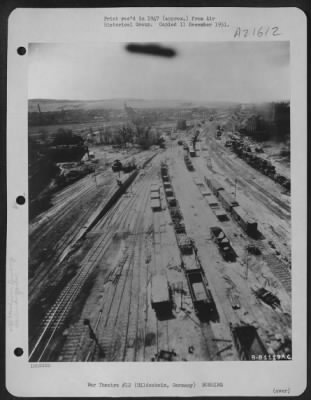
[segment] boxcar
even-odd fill
[[[216,216],[219,221],[227,221],[229,219],[226,213],[223,209],[219,208],[219,209],[214,210],[214,212]]]
[[[211,208],[216,207],[220,206],[219,205],[218,201],[216,197],[212,195],[211,195],[207,197],[207,200],[208,204]]]
[[[177,203],[176,198],[172,196],[168,196],[167,199],[167,203],[168,201],[169,206],[173,206],[173,207],[177,205]]]
[[[267,351],[258,334],[257,329],[253,326],[249,325],[241,326],[233,326],[231,323],[230,326],[235,345],[241,360],[254,360],[263,359],[267,355]]]
[[[161,203],[159,199],[152,199],[151,202],[151,207],[154,212],[159,211],[161,211]]]
[[[258,230],[258,225],[256,221],[247,215],[247,213],[239,206],[237,206],[232,208],[231,212],[232,216],[242,228],[249,236],[254,236],[257,234]]]
[[[174,193],[173,194],[173,189],[171,188],[165,188],[165,191],[166,197],[173,197]]]
[[[160,193],[158,192],[151,192],[150,194],[150,198],[151,200],[156,199],[160,199]]]
[[[201,191],[201,194],[205,197],[212,195],[211,194],[211,192],[205,189]]]
[[[233,207],[239,206],[239,204],[233,196],[224,190],[222,190],[218,193],[218,197],[223,206],[227,211],[231,211]]]
[[[160,185],[156,183],[152,183],[150,189],[151,192],[159,192],[160,190]]]
[[[214,178],[205,177],[205,180],[207,184],[214,194],[218,197],[218,192],[224,190],[223,186]]]
[[[164,275],[154,275],[152,279],[151,302],[152,308],[158,313],[164,312],[168,312],[172,310],[173,303],[172,298],[172,291],[167,279]]]

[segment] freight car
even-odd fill
[[[179,221],[183,219],[183,217],[179,207],[178,206],[176,207],[170,207],[169,212],[170,210],[171,217],[173,220],[177,220]]]
[[[202,269],[202,268],[198,260],[198,257],[194,254],[190,255],[183,255],[182,260],[182,266],[185,271],[185,272],[192,271],[201,271]]]
[[[177,235],[178,234],[186,234],[186,229],[184,223],[183,223],[176,219],[173,219],[173,223],[174,229]]]
[[[220,191],[224,190],[223,186],[214,178],[210,177],[205,177],[205,180],[208,186],[217,197]]]
[[[192,239],[191,239],[185,235],[178,235],[177,237],[178,247],[179,247],[182,254],[185,255],[189,255],[193,254],[193,243]]]
[[[151,302],[152,307],[157,314],[164,314],[171,312],[173,305],[172,290],[168,282],[166,277],[163,275],[154,275],[152,279]]]
[[[257,235],[258,231],[258,225],[256,221],[248,216],[246,212],[239,206],[236,206],[232,208],[231,213],[232,216],[236,221],[249,236],[254,237]]]
[[[190,147],[190,152],[189,150],[190,157],[195,157],[196,155],[196,150],[192,147]]]
[[[209,289],[208,288],[206,279],[204,274],[199,270],[194,270],[192,271],[186,271],[186,277],[189,289],[189,290],[196,313],[200,314],[207,311],[212,311],[214,308],[214,303],[213,298]]]
[[[164,189],[169,188],[167,189],[172,189],[171,183],[169,182],[164,182],[163,186],[164,184]]]
[[[177,201],[175,197],[173,196],[168,196],[167,198],[167,202],[169,206],[173,206],[173,207],[177,205]]]
[[[218,220],[222,222],[224,221],[228,221],[229,219],[226,213],[223,209],[219,208],[220,209],[215,209],[213,210]]]
[[[172,187],[168,188],[167,189],[166,187],[165,192],[166,197],[173,197],[174,195]]]
[[[231,211],[233,207],[239,206],[239,204],[233,196],[228,193],[224,190],[222,190],[218,193],[218,197],[223,206],[227,211]]]
[[[152,211],[157,212],[157,211],[161,211],[161,204],[160,200],[156,198],[157,199],[151,199],[151,207]]]
[[[257,330],[254,326],[250,325],[234,325],[230,322],[230,327],[233,338],[240,360],[263,360],[267,354],[266,349],[259,336]]]
[[[211,196],[211,192],[205,189],[204,189],[200,191],[202,192],[201,193],[204,197]]]
[[[163,182],[170,182],[170,180],[169,176],[165,173],[166,174],[162,175]]]
[[[207,197],[207,201],[208,205],[212,208],[216,208],[220,206],[219,205],[217,198],[213,195],[211,195]]]
[[[204,186],[204,185],[203,181],[199,178],[198,177],[194,177],[193,179],[196,185],[199,186]]]
[[[160,185],[156,183],[152,183],[150,189],[151,192],[160,192]]]
[[[150,194],[150,198],[151,200],[156,199],[160,199],[160,193],[158,192],[151,192]]]
[[[235,261],[237,256],[231,245],[229,240],[221,228],[220,228],[216,226],[210,228],[212,238],[217,245],[220,252],[225,261]]]

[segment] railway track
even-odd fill
[[[154,274],[163,273],[163,271],[167,275],[161,250],[163,241],[163,234],[162,230],[163,224],[163,210],[160,214],[158,213],[153,213],[154,223]],[[156,334],[157,354],[162,350],[170,351],[169,329],[169,320],[165,320],[161,321],[156,317]]]
[[[92,256],[88,255],[88,260],[84,263],[75,277],[68,283],[44,318],[42,322],[39,336],[30,352],[29,361],[34,362],[47,360],[51,352],[49,347],[55,336],[58,331],[63,325],[73,304],[94,268],[94,261],[98,256],[98,246],[95,252]],[[111,238],[111,234],[107,233],[101,242],[101,246],[106,249],[110,243]]]
[[[97,190],[94,183],[92,185],[83,187],[79,190],[74,198],[64,202],[65,204],[62,203],[52,208],[51,210],[47,211],[46,215],[39,226],[35,230],[30,233],[30,252],[35,251],[38,245],[42,243],[45,238],[51,239],[51,234],[57,237],[57,231],[53,233],[56,226],[59,231],[62,225],[64,225],[65,218],[71,219],[71,216],[75,215],[77,210],[81,208],[81,205],[85,205],[86,203],[90,202],[92,196],[98,195]],[[84,213],[81,213],[81,217],[83,217]]]
[[[281,261],[273,254],[271,252],[267,244],[256,241],[250,239],[249,242],[260,248],[264,253],[263,258],[269,268],[273,274],[280,282],[288,294],[291,294],[291,274],[287,266]],[[260,189],[259,185],[257,183],[256,186]],[[256,184],[253,181],[252,184]]]
[[[127,261],[126,266],[122,268],[119,279],[116,285],[111,284],[109,289],[104,297],[106,305],[103,310],[100,324],[98,326],[98,334],[101,336],[100,341],[100,345],[105,354],[104,361],[120,361],[129,356],[129,349],[134,349],[132,356],[135,359],[138,329],[138,312],[139,304],[136,303],[132,296],[140,293],[139,281],[137,281],[137,273],[139,277],[141,267],[140,258],[144,237],[140,233],[144,215],[144,211],[148,202],[148,191],[144,181],[137,185],[136,191],[140,196],[139,203],[135,206],[139,206],[140,212],[137,217],[134,206],[138,200],[136,196],[131,198],[128,202],[126,217],[123,227],[129,227],[134,220],[134,227],[128,240],[126,255]],[[93,351],[88,354],[85,361],[90,361],[96,358],[96,353]],[[112,225],[116,226],[116,222]]]
[[[251,323],[258,326],[261,331],[261,336],[269,342],[267,338],[267,332],[272,331],[275,329],[280,329],[285,332],[289,325],[288,316],[279,310],[275,310],[271,308],[270,312],[264,311],[259,300],[257,306],[250,307],[246,302],[243,307],[247,309],[247,313]],[[291,283],[291,277],[288,269],[271,251],[267,244],[265,243],[248,238],[248,240],[244,243],[251,243],[258,247],[262,250],[264,260],[267,264],[273,274],[284,287],[287,292],[290,293]],[[224,314],[224,318],[229,322],[234,322],[232,318],[233,314],[231,316]],[[239,318],[235,318],[235,322],[240,323]],[[196,184],[199,189],[201,189],[200,184]],[[215,353],[218,357],[221,354]]]
[[[43,360],[49,356],[50,352],[49,348],[56,334],[63,325],[74,302],[94,268],[97,262],[102,256],[109,246],[115,232],[112,229],[108,230],[97,240],[92,248],[82,262],[82,266],[77,274],[66,286],[57,299],[55,303],[50,309],[42,321],[38,338],[32,348],[29,357],[30,361],[39,361]],[[104,219],[109,220],[115,212],[113,207],[104,217]],[[121,219],[128,212],[128,208],[126,206],[120,214]]]
[[[291,294],[292,286],[291,272],[288,269],[275,255],[271,254],[265,254],[263,257],[272,273],[276,276],[288,294]]]
[[[59,265],[69,253],[72,249],[72,245],[77,242],[76,241],[80,233],[80,230],[85,222],[86,222],[94,210],[90,209],[87,213],[76,219],[74,219],[74,223],[71,223],[71,228],[64,233],[60,240],[55,240],[55,244],[52,249],[49,249],[48,257],[46,258],[37,266],[36,271],[34,276],[29,278],[29,303],[32,304],[35,299],[37,295],[37,289],[43,279],[50,277],[59,266]],[[54,243],[53,234],[50,238],[51,243]]]
[[[251,243],[260,248],[263,252],[263,258],[266,263],[273,274],[280,282],[288,293],[291,294],[291,275],[288,267],[273,254],[271,252],[267,244],[259,241],[259,242],[249,238],[243,245],[244,246]],[[236,224],[236,228],[242,233],[244,233],[238,224]],[[196,184],[199,190],[201,193],[201,185]],[[226,222],[223,224],[225,225],[228,223]]]
[[[193,320],[193,322],[197,323],[200,328],[203,339],[204,337],[205,347],[205,355],[208,360],[219,360],[222,358],[218,354],[218,349],[214,341],[213,343],[213,338],[215,338],[215,334],[213,331],[213,322],[204,322],[197,318],[193,319],[190,315],[186,315]],[[184,265],[186,265],[185,257],[179,248],[180,259],[184,261]],[[185,165],[184,164],[180,165],[175,165],[176,168],[181,168],[185,169]],[[214,290],[212,290],[214,299],[217,299],[218,296]],[[177,235],[174,229],[174,233],[176,240],[176,245],[178,242]],[[220,302],[216,301],[216,304],[220,304]],[[203,270],[204,275],[206,270]],[[168,330],[167,335],[169,338]],[[186,282],[186,288],[188,285]],[[180,160],[177,162],[180,163]],[[211,290],[211,287],[208,288]],[[168,205],[167,203],[167,207],[169,207]]]
[[[226,154],[225,155],[214,142],[212,146],[213,150],[213,155],[217,154],[217,159],[213,158],[217,163],[221,162],[229,176],[234,172],[234,178],[239,176],[238,180],[242,183],[243,186],[248,188],[253,195],[269,209],[277,215],[278,215],[283,219],[288,220],[291,211],[291,207],[275,196],[271,193],[266,190],[261,186],[255,182],[244,167],[243,176],[241,178],[241,172],[239,168],[235,167],[234,163],[228,161]]]
[[[84,219],[85,223],[92,209],[92,204],[98,202],[99,190],[102,190],[105,198],[109,197],[114,189],[111,185],[114,180],[114,175],[110,172],[105,171],[100,177],[107,180],[103,186],[103,183],[97,186],[90,176],[64,190],[65,194],[63,193],[57,194],[58,198],[56,205],[46,212],[44,217],[30,226],[30,250],[31,258],[35,258],[34,257],[38,248],[42,248],[42,244],[47,237],[48,241],[47,245],[57,242],[61,238],[68,228],[65,222],[70,221],[69,229],[72,229],[76,222],[82,223]],[[150,157],[150,153],[143,154],[139,158],[139,163],[144,164]],[[82,206],[88,208],[88,212],[82,212],[76,219],[76,212]],[[68,200],[68,193],[72,195]],[[108,192],[107,185],[110,185]],[[71,224],[73,220],[75,223]]]

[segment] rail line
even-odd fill
[[[63,324],[68,313],[72,306],[74,301],[77,297],[94,267],[94,263],[87,260],[84,266],[82,266],[76,276],[69,282],[43,320],[43,326],[38,338],[31,351],[29,357],[29,361],[41,361],[46,353],[49,345],[53,339],[57,331]],[[101,241],[105,249],[108,247],[111,239],[111,233],[107,233],[104,240]]]
[[[249,178],[245,178],[244,174],[243,178],[239,178],[243,183],[244,185],[248,187],[255,197],[259,198],[260,201],[264,203],[267,208],[274,212],[282,218],[287,220],[288,215],[291,211],[291,207],[269,192],[268,192],[261,186]],[[217,162],[221,161],[225,167],[227,171],[231,173],[234,172],[235,176],[239,176],[239,170],[231,163],[227,160],[223,153],[214,142],[213,147],[218,155]],[[267,200],[268,197],[272,201],[279,207],[277,207]],[[247,177],[250,174],[246,172]],[[285,209],[286,213],[283,211]],[[255,192],[254,187],[256,190]]]
[[[220,360],[222,359],[220,355],[221,354],[218,349],[213,339],[215,339],[215,334],[213,330],[213,322],[207,322],[199,320],[197,325],[200,326],[201,332],[205,342],[205,350],[208,360]],[[216,290],[215,291],[212,284],[209,287],[212,293],[214,299],[216,299],[217,309],[217,313],[218,311],[220,302]],[[232,322],[232,315],[231,318],[227,316],[222,308],[222,315],[226,322],[228,327],[230,322]],[[186,171],[185,165],[178,160],[180,165],[176,168],[182,168]],[[179,248],[181,260],[183,256]],[[208,282],[212,281],[208,275]],[[174,232],[177,240],[177,235],[175,231]],[[203,269],[204,273],[206,273],[206,269]],[[189,176],[189,171],[188,174]]]
[[[135,346],[137,342],[137,328],[131,333],[129,325],[133,318],[130,319],[131,312],[130,311],[133,307],[132,295],[139,293],[134,284],[134,269],[141,268],[138,261],[143,239],[143,235],[139,233],[143,221],[144,211],[148,202],[148,191],[144,182],[136,182],[136,193],[140,193],[139,210],[140,212],[137,218],[134,205],[137,201],[137,197],[133,196],[128,199],[124,198],[122,200],[127,202],[126,208],[122,207],[122,213],[113,213],[119,218],[112,224],[116,229],[121,227],[116,223],[123,224],[124,227],[129,226],[128,222],[134,222],[134,226],[131,235],[127,241],[126,250],[124,254],[126,261],[120,271],[119,278],[115,285],[111,282],[104,298],[105,304],[99,317],[100,321],[97,325],[97,332],[103,332],[104,336],[100,338],[100,346],[104,351],[105,355],[104,360],[109,360],[124,359],[126,354],[128,342],[128,335],[136,334],[133,342]],[[93,344],[84,361],[92,361],[96,356],[95,344]],[[128,292],[128,296],[124,295]],[[122,264],[124,260],[121,259]]]
[[[96,242],[83,261],[82,266],[77,274],[66,286],[46,315],[42,322],[42,327],[39,336],[32,349],[29,356],[30,361],[40,361],[46,354],[49,346],[54,337],[56,332],[63,324],[74,301],[81,290],[94,267],[97,261],[107,249],[114,235],[114,230],[109,230],[101,237]],[[107,219],[115,213],[114,207],[105,215]],[[124,216],[128,209],[126,206],[120,214]]]
[[[57,243],[55,249],[54,255],[40,264],[44,264],[45,268],[38,268],[36,271],[36,275],[32,278],[30,278],[29,291],[29,303],[31,304],[34,298],[36,292],[37,286],[46,275],[46,274],[51,275],[56,267],[62,262],[66,255],[66,250],[71,251],[71,246],[76,240],[77,235],[79,235],[79,229],[77,230],[77,224],[80,227],[80,219],[74,224],[72,226],[62,238],[62,241]],[[94,211],[90,209],[90,211],[87,215],[83,215],[84,220]],[[107,212],[106,216],[109,217],[110,213],[113,212],[113,208]],[[47,265],[51,266],[47,273],[46,270]],[[73,233],[76,230],[78,231],[75,236]],[[53,240],[51,237],[51,241]]]
[[[281,261],[274,255],[266,244],[255,241],[249,238],[248,242],[253,244],[261,249],[264,253],[263,258],[269,268],[273,274],[280,282],[283,286],[287,293],[290,294],[291,292],[291,275],[287,265],[286,265]],[[252,184],[256,184],[253,181]],[[260,188],[257,183],[258,188]],[[200,171],[200,167],[198,170]]]
[[[116,341],[120,349],[114,356],[115,358],[124,360],[129,350],[133,347],[134,349],[134,358],[138,342],[137,335],[138,335],[137,318],[135,318],[135,311],[137,311],[139,306],[138,302],[136,304],[132,296],[140,293],[140,283],[137,279],[137,276],[134,277],[134,271],[140,273],[141,265],[139,260],[144,238],[139,232],[143,223],[144,216],[144,212],[148,203],[148,189],[146,184],[145,186],[145,181],[146,177],[137,188],[137,192],[141,192],[139,206],[140,212],[138,216],[136,214],[136,209],[132,210],[133,214],[131,218],[129,217],[126,223],[130,220],[134,222],[133,233],[135,238],[133,247],[132,268],[130,272],[131,276],[129,287],[129,297],[122,296],[123,303],[129,301],[129,306],[124,307],[125,303],[123,306],[122,311],[117,313],[117,326],[115,331],[118,335],[118,339]],[[131,330],[129,325],[132,321],[133,323]]]
[[[140,196],[143,196],[143,200],[138,203],[143,205],[138,218],[135,214],[134,203],[137,202],[137,198],[133,196],[127,203],[125,211],[126,216],[124,225],[129,226],[128,221],[135,221],[134,228],[130,238],[129,237],[127,248],[130,253],[126,255],[130,258],[127,270],[122,270],[121,282],[120,280],[117,286],[111,288],[110,292],[105,297],[105,301],[109,300],[109,307],[104,309],[101,317],[105,316],[105,320],[97,331],[103,332],[104,336],[101,340],[100,344],[105,352],[105,360],[125,359],[129,340],[128,336],[130,335],[134,345],[137,343],[136,337],[137,333],[137,327],[132,333],[129,324],[134,320],[130,311],[133,307],[133,291],[136,295],[134,280],[134,269],[140,268],[137,253],[137,242],[139,248],[142,244],[143,236],[139,234],[140,226],[143,220],[144,211],[147,203],[148,194],[144,182],[137,182],[136,192],[141,192]],[[93,353],[89,352],[85,360],[90,362],[95,356],[94,350]],[[119,215],[121,224],[123,218]],[[127,290],[128,296],[123,295]],[[116,226],[115,222],[113,225]]]
[[[269,249],[265,243],[248,238],[248,242],[254,244],[260,248],[263,252],[263,258],[272,272],[275,277],[279,279],[280,282],[284,287],[287,292],[290,293],[291,282],[291,278],[288,270],[284,264],[273,254],[269,250]],[[249,315],[252,319],[255,324],[260,318],[264,317],[264,318],[267,323],[267,315],[263,313],[262,308],[251,309],[253,308],[246,306]],[[284,320],[285,316],[280,314],[278,311],[271,309],[272,314],[269,324],[271,327],[277,320],[279,327],[284,326]],[[235,321],[232,320],[232,316],[227,316],[224,309],[223,316],[227,323]],[[200,187],[197,183],[196,185],[201,192]],[[219,352],[215,353],[217,357],[219,356]],[[235,322],[240,322],[237,318]],[[209,337],[208,332],[206,337]],[[209,327],[206,324],[205,327]],[[220,358],[212,358],[214,359],[218,359]]]

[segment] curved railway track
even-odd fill
[[[144,213],[148,203],[148,189],[144,182],[137,182],[136,192],[140,194],[141,199],[136,207],[139,205],[139,213],[138,217],[134,205],[138,201],[136,195],[127,200],[127,205],[125,209],[123,207],[123,216],[116,212],[110,220],[113,226],[125,228],[134,223],[134,227],[125,249],[123,255],[116,268],[121,268],[120,278],[116,284],[111,283],[104,297],[104,302],[97,326],[97,334],[102,335],[100,341],[100,346],[103,350],[105,354],[104,361],[119,361],[125,359],[129,348],[134,348],[134,354],[133,358],[135,359],[136,347],[138,342],[137,337],[138,329],[137,324],[139,303],[133,302],[133,294],[136,295],[140,293],[139,279],[137,282],[137,270],[139,277],[141,266],[140,257],[143,244],[143,236],[140,232],[143,223]],[[84,360],[89,361],[96,359],[96,345],[93,343]]]
[[[94,263],[87,262],[85,266],[82,266],[77,274],[66,286],[59,296],[54,304],[46,315],[42,322],[42,327],[39,336],[30,352],[29,361],[40,361],[44,360],[44,356],[48,353],[48,347],[55,336],[56,333],[63,324],[73,304],[94,268]],[[101,245],[106,249],[108,246],[112,237],[112,234],[108,232],[105,237],[101,242]]]
[[[87,213],[82,215],[83,216],[75,220],[74,224],[72,222],[70,229],[66,231],[62,237],[62,240],[56,241],[56,244],[53,248],[53,254],[48,256],[50,257],[44,260],[39,264],[33,277],[29,278],[29,303],[31,304],[35,298],[37,292],[37,288],[43,278],[47,279],[46,278],[47,274],[51,276],[60,263],[61,263],[71,250],[72,246],[76,241],[76,239],[80,232],[80,229],[76,227],[82,227],[82,223],[86,221],[94,210],[90,209]],[[51,243],[53,243],[53,235],[50,238]],[[111,211],[110,209],[106,215],[109,216]]]
[[[56,334],[63,325],[68,315],[73,304],[94,268],[98,260],[108,248],[115,232],[113,229],[109,229],[98,239],[83,261],[80,270],[72,280],[68,283],[59,296],[44,318],[41,324],[40,332],[37,339],[32,347],[29,357],[29,361],[40,361],[48,358],[51,352],[50,348],[49,348]],[[134,204],[135,200],[133,197],[132,199],[121,211],[118,215],[120,219],[128,217],[129,213],[129,207]],[[107,212],[107,213],[103,218],[106,222],[112,219],[116,212],[116,206]],[[120,205],[120,202],[116,203]]]

